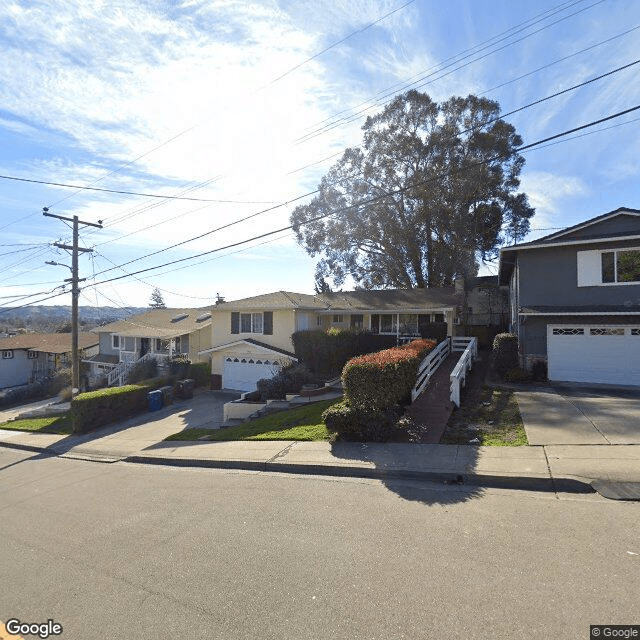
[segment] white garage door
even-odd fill
[[[549,325],[547,341],[548,351],[548,374],[550,380],[584,382],[624,385],[640,385],[640,326],[574,325]]]
[[[253,357],[227,357],[224,362],[222,382],[223,388],[246,392],[256,390],[257,381],[261,379],[273,377],[279,370],[279,364],[270,358],[264,359]]]

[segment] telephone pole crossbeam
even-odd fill
[[[101,220],[98,224],[79,220],[78,216],[68,217],[56,215],[49,213],[46,207],[42,210],[44,216],[55,218],[73,223],[73,241],[72,246],[60,243],[54,243],[54,246],[71,252],[72,256],[72,264],[71,268],[72,276],[69,280],[72,285],[72,355],[72,396],[78,392],[80,385],[79,367],[78,346],[78,336],[79,332],[78,323],[78,316],[79,282],[86,279],[79,279],[78,268],[78,253],[92,252],[92,249],[82,248],[78,246],[79,236],[79,224],[95,227],[102,229]]]

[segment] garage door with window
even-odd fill
[[[629,326],[565,324],[563,325],[549,325],[547,329],[548,375],[550,380],[622,385],[640,385],[640,325]]]
[[[231,356],[225,358],[223,368],[222,386],[226,389],[231,389],[244,392],[248,392],[256,390],[258,380],[265,378],[271,378],[279,371],[280,367],[279,363],[269,358]]]

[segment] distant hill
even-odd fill
[[[4,308],[0,318],[0,326],[7,324],[15,325],[20,324],[27,328],[38,328],[44,325],[52,325],[61,324],[71,319],[71,306],[57,305],[55,306],[31,306],[19,308]],[[149,310],[145,307],[127,307],[123,308],[115,307],[105,307],[79,306],[79,320],[81,324],[100,326]]]

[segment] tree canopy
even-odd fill
[[[163,298],[161,291],[156,287],[153,290],[151,294],[151,299],[149,303],[149,307],[153,309],[162,309],[167,308]]]
[[[500,108],[497,102],[474,96],[452,98],[439,104],[425,94],[412,90],[395,98],[382,112],[365,120],[363,146],[346,149],[341,158],[321,180],[318,194],[309,204],[299,206],[292,212],[291,221],[299,242],[311,256],[319,256],[316,271],[317,281],[329,276],[338,287],[350,275],[359,286],[367,288],[407,288],[451,285],[457,276],[472,277],[478,272],[478,260],[493,259],[504,240],[518,241],[529,231],[529,220],[534,213],[524,193],[517,193],[524,158],[516,150],[523,142],[514,127],[500,118]]]

